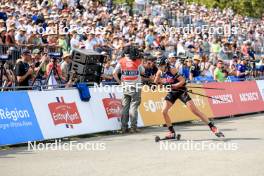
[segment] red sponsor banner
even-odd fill
[[[209,99],[209,102],[211,106],[213,113],[215,117],[220,117],[240,114],[253,112],[257,112],[263,110],[264,105],[261,99],[261,95],[255,81],[246,81],[242,82],[222,83],[210,83],[204,84],[204,87],[212,87],[220,89],[225,89],[223,90],[205,89],[207,96],[211,96],[211,97],[223,100],[223,101],[213,99]]]
[[[223,89],[224,90],[209,89],[205,89],[206,95],[212,97],[217,99],[210,99],[208,99],[209,103],[211,106],[214,116],[215,117],[220,117],[234,115],[239,113],[239,111],[237,108],[237,104],[235,101],[235,100],[232,89],[232,83],[208,83],[204,84],[204,87],[210,87],[219,89]],[[218,99],[221,99],[219,100],[215,100]],[[222,100],[224,101],[219,101]]]
[[[243,82],[233,82],[232,85],[233,96],[238,107],[239,112],[238,114],[248,113],[261,111],[264,110],[264,104],[262,100],[262,97],[257,84],[256,81],[245,81]]]
[[[120,99],[116,99],[115,94],[110,94],[110,98],[105,98],[102,100],[108,119],[115,118],[121,118],[122,114],[121,115],[122,107],[122,101]]]
[[[58,102],[49,103],[48,105],[54,124],[55,125],[66,124],[66,125],[70,124],[71,125],[76,124],[80,124],[82,121],[76,105],[75,102],[71,103],[66,103],[64,102],[62,97],[61,96],[61,101],[60,103],[58,96],[57,98]]]

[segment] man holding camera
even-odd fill
[[[122,83],[123,89],[123,96],[122,103],[123,107],[122,112],[122,117],[121,121],[122,125],[121,130],[122,134],[127,133],[129,132],[128,128],[128,124],[129,118],[130,116],[131,122],[131,128],[130,132],[133,133],[139,132],[137,128],[138,108],[141,102],[141,85],[142,87],[141,79],[141,75],[144,75],[145,70],[143,66],[141,61],[139,52],[136,48],[129,46],[124,49],[124,57],[121,58],[114,71],[113,75],[116,81],[120,84]],[[117,73],[121,73],[121,81],[119,78]]]
[[[33,70],[28,63],[31,61],[31,57],[30,52],[28,49],[23,49],[22,52],[21,59],[16,63],[15,68],[15,73],[17,81],[17,86],[29,86],[29,80],[32,78]],[[27,89],[28,88],[23,88],[23,90]]]

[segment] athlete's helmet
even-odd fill
[[[158,66],[162,66],[167,64],[167,58],[165,56],[161,56],[163,57],[158,58],[156,63],[157,63]]]

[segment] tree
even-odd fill
[[[264,12],[264,1],[262,0],[187,0],[187,2],[194,2],[200,4],[205,5],[209,8],[218,7],[221,9],[227,8],[231,8],[237,13],[245,16],[254,17],[258,17],[258,18],[262,16]]]
[[[132,7],[134,2],[134,0],[114,0],[112,1],[116,4],[122,4],[126,3],[130,6]]]

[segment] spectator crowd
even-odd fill
[[[33,83],[44,84],[55,64],[59,76],[55,76],[55,81],[60,77],[63,83],[70,83],[71,53],[74,49],[94,50],[107,56],[102,77],[102,81],[109,84],[115,81],[112,74],[115,66],[122,55],[122,50],[129,45],[137,46],[142,52],[143,62],[146,72],[143,79],[145,83],[152,82],[157,69],[155,62],[161,57],[166,57],[169,64],[177,69],[186,79],[194,82],[229,81],[241,81],[247,79],[264,78],[264,25],[263,27],[264,17],[260,19],[254,19],[236,14],[230,9],[208,9],[204,6],[166,0],[158,1],[135,1],[133,8],[125,4],[116,6],[111,0],[103,1],[75,0],[0,0],[0,57],[5,54],[9,54],[16,50],[20,51],[19,57],[5,63],[2,86],[29,86]],[[47,48],[60,49],[63,54],[59,60],[49,57]]]

